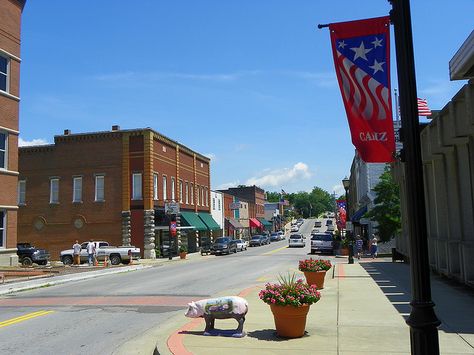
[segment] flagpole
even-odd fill
[[[405,154],[406,193],[408,213],[408,221],[410,249],[410,265],[412,292],[411,311],[407,323],[410,327],[411,353],[415,355],[439,355],[438,327],[441,323],[436,316],[431,298],[430,273],[428,251],[425,198],[424,193],[421,151],[421,143],[419,127],[415,70],[410,9],[409,0],[388,0],[392,3],[391,20],[394,26],[397,64],[398,80],[400,91],[400,106],[403,131],[403,143]]]
[[[396,110],[395,108],[396,113],[395,118],[396,116],[396,121],[399,122],[400,120],[399,109],[398,95],[396,87],[394,90],[395,106]]]

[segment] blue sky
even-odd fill
[[[328,29],[318,30],[316,24],[383,16],[391,10],[388,1],[378,0],[351,1],[213,0],[148,0],[133,2],[120,0],[44,1],[29,0],[23,13],[20,124],[22,144],[50,142],[67,127],[75,133],[108,130],[116,123],[125,129],[150,127],[211,158],[211,184],[214,189],[243,184],[256,184],[269,191],[309,191],[316,185],[330,192],[341,192],[341,180],[349,171],[354,152],[333,65]],[[431,109],[441,109],[464,83],[449,81],[449,61],[473,29],[474,0],[458,0],[454,2],[419,0],[412,2],[412,11],[418,96],[428,99]],[[393,35],[392,28],[392,88],[397,87]]]

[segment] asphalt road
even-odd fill
[[[307,238],[306,248],[288,248],[287,240],[276,242],[266,246],[255,247],[236,254],[221,256],[200,256],[184,261],[174,260],[153,268],[128,273],[111,275],[18,293],[0,298],[0,353],[5,354],[81,354],[90,353],[110,354],[122,344],[150,329],[160,325],[177,312],[185,312],[187,301],[227,294],[235,294],[250,286],[276,280],[280,273],[297,272],[298,261],[309,254],[310,233],[314,225],[314,219],[305,221],[300,230]]]

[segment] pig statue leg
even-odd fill
[[[237,330],[236,328],[236,332],[242,334],[243,332],[243,328],[245,320],[245,317],[243,316],[239,318],[236,318],[236,319],[238,323],[239,324]]]
[[[214,330],[215,320],[216,319],[212,316],[204,314],[204,318],[206,323],[206,327],[205,328],[204,333],[209,333]]]

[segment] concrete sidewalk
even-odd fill
[[[321,300],[312,306],[308,315],[306,329],[307,335],[298,339],[280,339],[275,334],[273,317],[269,307],[258,298],[258,293],[263,285],[250,288],[245,296],[249,303],[249,310],[244,328],[248,335],[243,338],[231,338],[203,336],[204,323],[203,319],[191,320],[180,314],[147,336],[155,336],[157,340],[156,351],[161,354],[270,354],[410,354],[409,327],[405,324],[405,319],[410,310],[408,293],[402,291],[393,279],[389,279],[375,266],[381,263],[379,262],[364,261],[350,265],[346,264],[336,264],[327,274]],[[440,340],[440,350],[442,354],[474,354],[473,333],[459,334],[450,329],[441,328],[439,332]],[[235,329],[237,323],[233,320],[216,320],[216,329]],[[444,295],[452,292],[449,285],[443,283],[435,285]],[[406,274],[407,266],[402,264],[393,264],[394,269]],[[462,301],[467,302],[472,310],[474,303],[467,298]],[[462,316],[462,306],[458,304],[456,311]]]

